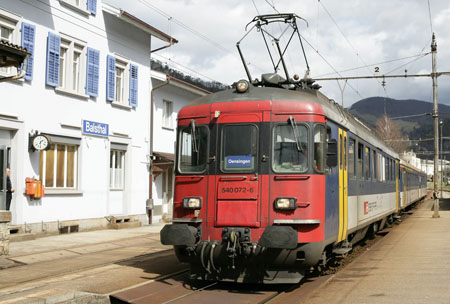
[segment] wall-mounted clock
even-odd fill
[[[32,147],[36,150],[47,150],[49,149],[51,144],[48,136],[41,134],[37,134],[39,135],[35,135],[32,139]]]

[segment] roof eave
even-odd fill
[[[178,40],[171,36],[157,29],[144,21],[129,13],[121,9],[119,9],[105,3],[103,3],[102,7],[103,11],[115,16],[120,19],[136,27],[153,36],[158,38],[163,41],[170,43],[170,45],[178,43]]]

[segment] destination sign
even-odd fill
[[[251,168],[252,166],[252,156],[250,155],[236,155],[232,156],[226,156],[226,167],[229,168]]]

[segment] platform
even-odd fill
[[[394,303],[398,304],[425,303],[450,303],[450,199],[440,199],[440,218],[432,218],[433,212],[433,201],[429,200],[424,202],[405,220],[381,240],[356,259],[348,266],[329,279],[327,283],[315,292],[307,303]]]

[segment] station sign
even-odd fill
[[[109,125],[103,123],[85,120],[83,120],[83,126],[82,133],[85,134],[107,137],[109,136]]]

